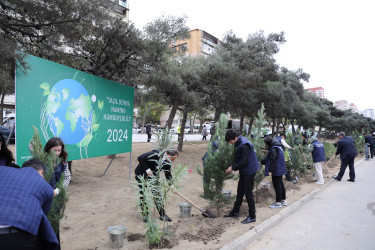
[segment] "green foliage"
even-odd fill
[[[44,177],[47,182],[52,178],[53,173],[55,166],[61,162],[61,159],[57,157],[53,152],[47,153],[43,152],[43,147],[37,128],[33,127],[34,131],[34,135],[30,143],[30,152],[33,158],[41,160],[45,165],[46,168]],[[59,222],[64,216],[65,205],[68,199],[65,190],[63,186],[63,178],[60,178],[59,182],[56,183],[56,187],[60,189],[60,194],[54,197],[51,206],[49,213],[48,212],[47,217],[53,228],[56,233],[59,231]]]
[[[295,177],[299,177],[304,174],[307,170],[307,168],[313,166],[311,153],[308,152],[307,147],[302,146],[302,140],[301,136],[299,132],[298,131],[295,137],[290,133],[287,134],[285,139],[288,144],[289,145],[293,148],[295,148],[295,150],[289,150],[289,154],[292,168],[291,175]],[[299,144],[297,146],[297,143],[301,143]]]
[[[325,143],[324,144],[325,155],[326,161],[327,161],[333,157],[335,155],[336,149],[333,144],[334,143],[327,142]]]
[[[205,161],[205,167],[204,171],[205,179],[209,181],[205,182],[204,183],[205,194],[208,199],[212,201],[212,203],[216,205],[217,210],[228,200],[222,195],[221,191],[223,190],[225,180],[233,178],[233,174],[226,174],[225,171],[232,163],[234,155],[234,149],[232,145],[225,141],[225,137],[226,129],[228,122],[228,117],[223,114],[220,117],[220,121],[215,124],[216,130],[213,140],[218,141],[218,151],[213,150],[211,144],[209,144],[208,151],[208,155]],[[197,168],[198,173],[203,176],[203,173]]]
[[[357,131],[358,130],[353,131],[352,136],[355,142],[354,144],[355,148],[358,153],[363,153],[364,151],[365,138],[363,136],[364,131],[362,128],[361,132]]]
[[[161,229],[158,223],[158,216],[151,212],[158,207],[164,207],[167,202],[171,189],[180,190],[180,182],[187,178],[188,174],[186,166],[178,165],[175,167],[171,166],[172,180],[167,180],[160,175],[161,171],[163,156],[166,151],[172,147],[172,136],[166,128],[155,133],[156,137],[156,143],[159,150],[158,158],[159,158],[158,162],[159,170],[156,175],[145,179],[143,176],[139,176],[140,182],[134,180],[133,185],[137,190],[137,206],[140,207],[140,211],[139,215],[147,220],[144,225],[146,229],[146,236],[150,245],[160,244],[163,240],[165,235],[165,227],[167,222],[163,221],[163,228]],[[142,196],[143,202],[140,199]]]
[[[263,103],[260,109],[259,109],[257,113],[257,117],[255,120],[255,126],[256,128],[253,135],[253,138],[248,138],[252,143],[256,152],[256,155],[259,162],[260,168],[260,169],[256,174],[254,179],[254,183],[256,190],[260,183],[264,178],[264,166],[260,163],[263,158],[265,158],[265,155],[262,150],[264,146],[264,141],[262,137],[263,132],[264,133],[262,128],[264,123],[266,113],[265,115],[264,111],[265,109]],[[256,192],[256,196],[259,193],[257,192]],[[255,198],[258,199],[258,196]]]

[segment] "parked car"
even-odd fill
[[[15,127],[15,120],[13,119],[8,119],[10,120],[6,120],[8,121],[4,123],[4,127],[5,127],[11,130],[11,129]]]
[[[7,140],[11,132],[11,130],[5,127],[0,125],[0,134],[1,132],[4,137],[6,141]],[[11,137],[9,143],[14,144],[15,142],[15,133],[13,129],[13,134],[12,132]]]
[[[137,134],[141,133],[141,129],[136,127],[133,127],[132,132],[133,134]]]

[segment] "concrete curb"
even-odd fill
[[[270,230],[281,222],[285,218],[296,211],[306,203],[314,198],[321,191],[336,181],[334,179],[330,179],[330,180],[320,187],[315,189],[290,206],[281,210],[281,211],[263,222],[259,224],[233,241],[222,247],[221,250],[229,250],[236,249],[236,250],[245,248],[258,238]],[[355,163],[355,166],[359,165],[363,160],[363,159]]]

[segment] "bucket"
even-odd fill
[[[107,228],[107,231],[109,235],[109,246],[113,249],[117,248],[121,248],[123,245],[123,244],[125,237],[126,229],[124,226],[116,225],[115,226],[111,226]]]
[[[225,200],[229,202],[230,200],[231,195],[231,191],[223,190],[222,189],[221,193],[224,197]]]
[[[191,210],[192,206],[190,203],[180,203],[178,204],[180,208],[180,218],[190,218],[191,214]]]

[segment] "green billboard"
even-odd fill
[[[30,55],[26,55],[25,60],[29,67],[25,73],[20,67],[16,67],[16,152],[17,164],[20,165],[30,157],[29,143],[34,134],[33,125],[38,129],[43,145],[52,137],[60,137],[64,143],[69,155],[67,160],[74,160],[121,153],[131,152],[132,146],[132,134],[134,89],[69,67]]]

